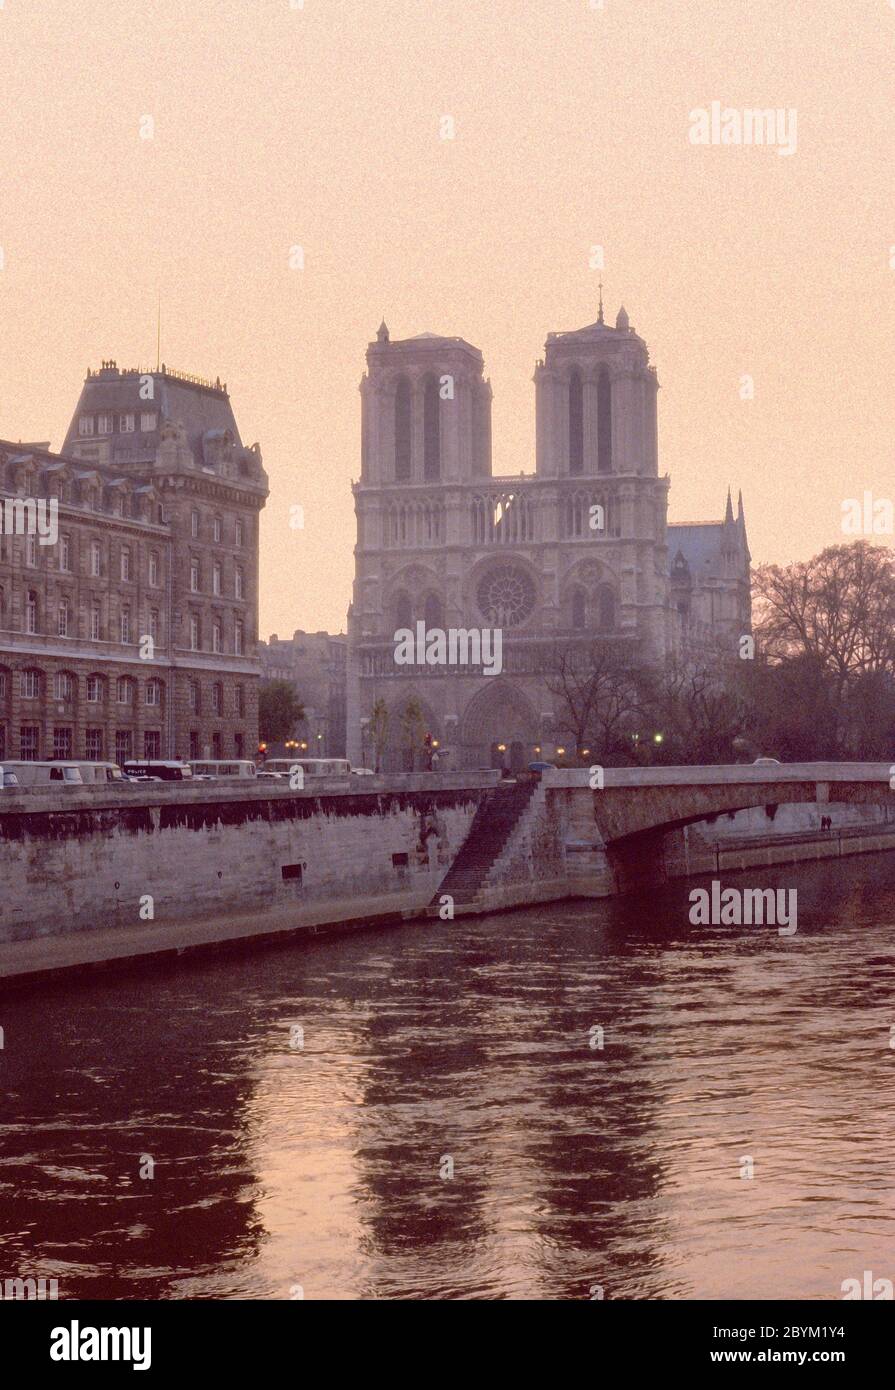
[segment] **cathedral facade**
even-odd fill
[[[393,342],[384,323],[367,352],[367,371],[362,380],[362,470],[354,489],[357,530],[355,578],[349,624],[347,715],[348,755],[356,765],[372,766],[384,708],[389,736],[380,762],[386,770],[399,771],[408,761],[407,703],[417,702],[425,729],[438,744],[442,767],[523,766],[534,757],[552,759],[567,741],[562,711],[548,681],[559,649],[570,644],[607,644],[627,663],[657,666],[696,647],[732,643],[750,628],[749,556],[742,502],[735,517],[729,494],[724,521],[675,526],[667,523],[669,477],[659,473],[657,414],[658,380],[646,346],[621,308],[613,328],[604,322],[602,304],[597,322],[576,331],[549,333],[536,373],[536,472],[496,477],[491,468],[491,392],[480,351],[464,340],[428,334]],[[501,633],[500,671],[479,662],[396,662],[397,632],[484,632]]]

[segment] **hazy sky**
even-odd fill
[[[5,0],[0,9],[1,312],[0,435],[60,444],[86,369],[111,356],[124,365],[155,364],[156,291],[163,293],[162,358],[172,368],[227,380],[244,442],[259,440],[272,487],[262,526],[261,632],[343,627],[353,568],[354,521],[349,482],[359,474],[359,384],[366,347],[384,314],[394,339],[425,331],[462,335],[482,349],[494,390],[494,465],[499,474],[534,468],[534,364],[547,333],[594,321],[599,273],[589,265],[592,246],[604,247],[606,312],[624,302],[659,371],[660,470],[672,474],[671,520],[719,518],[727,484],[743,488],[753,557],[786,561],[840,540],[843,498],[893,490],[892,310],[895,9],[887,0],[645,0],[427,0],[167,0]],[[798,150],[690,143],[690,111],[718,101],[728,108],[795,108]],[[305,508],[305,531],[289,530],[290,504]],[[304,247],[305,269],[290,269],[290,247]],[[454,117],[455,139],[440,139],[442,116]],[[755,399],[740,399],[743,375],[754,377]]]

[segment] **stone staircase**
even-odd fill
[[[479,903],[485,889],[489,873],[506,847],[514,830],[524,815],[541,780],[537,775],[511,783],[501,783],[479,806],[466,837],[455,860],[439,887],[428,909],[428,915],[437,917],[439,900],[447,893],[453,898],[456,913],[480,911]]]

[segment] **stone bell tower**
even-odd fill
[[[576,331],[548,334],[544,358],[536,366],[537,470],[539,476],[552,478],[627,475],[656,477],[658,472],[657,435],[657,378],[644,341],[633,331],[624,307],[619,310],[614,329],[604,323],[602,297],[597,322]]]
[[[402,341],[391,341],[384,322],[367,350],[367,372],[361,381],[362,411],[362,485],[375,487],[402,484],[416,486],[463,481],[491,474],[491,387],[484,378],[482,353],[461,338],[424,333]]]

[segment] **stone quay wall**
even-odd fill
[[[133,929],[135,937],[151,924],[184,922],[243,912],[298,926],[306,915],[326,921],[326,904],[333,903],[333,920],[372,917],[387,909],[396,916],[424,909],[465,839],[478,805],[498,774],[458,774],[352,779],[350,786],[336,779],[299,793],[248,784],[134,784],[4,792],[0,804],[0,868],[3,884],[0,943],[117,928]]]

